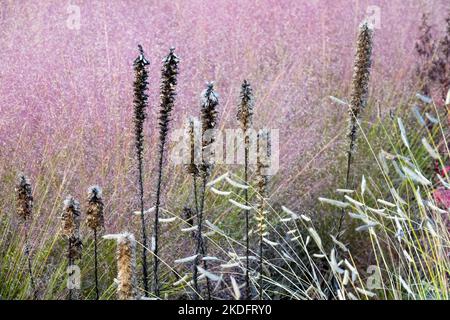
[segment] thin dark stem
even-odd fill
[[[245,210],[245,224],[246,246],[246,271],[245,275],[246,287],[246,299],[248,300],[250,297],[250,291],[249,268],[249,257],[250,253],[249,242],[249,210]],[[244,177],[245,185],[247,185],[248,181],[248,153],[249,153],[247,141],[246,142],[245,146],[244,167]],[[244,189],[244,193],[245,205],[249,207],[248,198],[248,189]],[[247,139],[247,137],[244,138]]]
[[[27,258],[28,270],[30,278],[30,279],[31,288],[33,293],[33,297],[36,301],[37,297],[36,287],[35,285],[34,276],[32,270],[32,265],[31,256],[29,248],[28,225],[26,221],[25,222],[24,228],[25,230],[25,254]]]
[[[352,147],[354,143],[353,139],[350,143],[350,147],[347,153],[347,163],[346,178],[346,182],[345,187],[347,190],[350,186],[351,169],[352,159]],[[339,219],[338,228],[336,236],[336,240],[339,241],[343,224],[343,222],[345,214],[345,210],[343,207],[341,210],[341,214]],[[336,278],[332,274],[330,289],[331,287],[331,291],[335,286],[339,286],[338,285]],[[328,297],[328,301],[332,299],[332,293],[330,290],[330,293]],[[332,248],[336,248],[336,244],[334,244]],[[345,198],[343,195],[343,200],[345,200]]]
[[[98,274],[98,258],[97,239],[97,231],[98,230],[94,229],[94,264],[95,282],[96,296],[96,300],[99,300],[99,293]]]
[[[146,252],[147,248],[147,239],[145,223],[144,208],[144,199],[143,176],[143,170],[142,157],[138,156],[139,176],[139,188],[140,206],[141,212],[140,216],[141,220],[141,230],[143,242],[142,257],[143,282],[144,288],[144,293],[145,297],[148,297],[148,281],[147,256]]]
[[[197,266],[199,263],[199,259],[200,255],[206,255],[206,250],[204,240],[202,235],[203,217],[203,212],[205,197],[207,178],[208,177],[204,176],[202,181],[202,185],[200,203],[199,208],[197,212],[197,221],[198,225],[197,238],[197,245],[196,254],[197,256],[194,263],[193,277],[194,283],[194,288],[197,292],[198,298],[202,298],[201,297],[198,285],[198,273]],[[208,278],[206,278],[207,284],[207,299],[210,300],[211,298],[211,292],[210,283]],[[208,270],[208,266],[206,261],[203,261],[203,266],[205,270]]]
[[[164,148],[166,140],[164,135],[162,135],[161,138],[159,157],[158,170],[158,176],[156,192],[155,214],[154,223],[154,228],[153,232],[154,240],[154,271],[153,269],[154,275],[154,293],[158,298],[160,294],[159,281],[158,271],[159,265],[159,259],[158,255],[159,249],[159,219],[160,201],[162,181],[162,177],[164,154]]]
[[[68,269],[71,270],[71,265],[72,267],[73,263],[71,256],[72,246],[72,241],[69,237],[68,248],[68,256],[69,254],[68,261]],[[69,287],[68,296],[68,300],[72,300],[73,298],[73,291],[72,286]],[[69,277],[71,277],[71,274],[69,274]]]
[[[259,256],[259,299],[262,300],[263,300],[263,237],[262,233],[260,233],[260,237]]]
[[[352,161],[352,153],[350,149],[348,152],[347,163],[346,178],[346,182],[345,187],[347,190],[350,186],[351,165]],[[336,234],[336,239],[339,240],[345,214],[345,212],[344,208],[342,208],[339,222],[338,227],[337,236]]]

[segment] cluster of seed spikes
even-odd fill
[[[201,258],[206,256],[206,245],[202,232],[206,187],[214,165],[214,145],[216,140],[215,131],[217,125],[219,100],[212,83],[208,83],[201,97],[201,124],[194,118],[189,119],[187,131],[189,139],[190,153],[190,161],[187,165],[187,171],[194,179],[195,213],[188,205],[184,209],[183,214],[188,224],[193,227],[195,214],[197,226],[195,234],[196,248],[193,269],[193,285],[198,297],[202,298],[198,282],[199,263],[203,261],[203,272],[208,272],[207,260]],[[159,119],[160,134],[159,155],[159,171],[156,195],[154,235],[154,284],[155,296],[159,297],[158,258],[158,231],[160,199],[165,146],[169,129],[169,123],[175,100],[179,60],[174,53],[173,47],[167,57],[163,60],[161,90],[160,96],[161,100]],[[146,252],[147,244],[144,204],[143,173],[144,134],[143,130],[146,117],[148,76],[146,68],[149,63],[144,56],[143,49],[139,45],[139,55],[134,62],[135,77],[134,86],[134,109],[135,143],[139,174],[139,189],[140,211],[143,243],[142,261],[143,275],[143,294],[148,297],[148,281]],[[352,151],[355,145],[359,117],[367,103],[368,88],[371,64],[372,40],[372,31],[367,23],[363,23],[359,31],[352,86],[352,92],[350,106],[350,124],[347,175],[347,189],[348,187]],[[260,130],[257,135],[256,183],[257,201],[255,214],[256,232],[259,237],[259,298],[263,299],[263,246],[267,230],[267,211],[266,206],[268,195],[269,170],[271,166],[271,138],[269,130]],[[105,239],[117,239],[118,298],[127,300],[139,298],[136,280],[136,241],[132,233],[104,236]],[[73,265],[74,261],[81,258],[82,244],[80,233],[80,224],[81,216],[79,202],[69,195],[65,200],[62,216],[62,233],[68,240],[68,254],[69,266]],[[245,138],[245,182],[248,186],[248,162],[250,138],[248,132],[251,128],[254,104],[252,88],[245,79],[241,87],[240,102],[238,108],[237,117]],[[104,207],[101,188],[94,186],[88,189],[87,225],[95,234],[95,271],[97,298],[98,300],[97,259],[97,232],[104,227]],[[33,200],[31,185],[25,176],[20,175],[16,189],[17,213],[25,221],[32,216]],[[245,206],[241,206],[246,212],[246,277],[247,299],[251,298],[249,291],[249,208],[248,193],[245,187]],[[197,196],[196,177],[201,178],[201,194]],[[206,277],[208,294],[207,299],[211,299],[210,278]],[[197,145],[196,132],[201,133],[201,140]],[[196,162],[198,149],[201,149],[200,161]],[[338,239],[342,222],[342,214],[336,239]]]
[[[362,111],[367,105],[368,88],[369,82],[371,65],[372,43],[373,31],[367,22],[361,25],[357,41],[357,46],[352,83],[352,91],[350,105],[350,123],[348,137],[349,135],[350,143],[349,152],[353,152],[356,144],[358,125],[358,120]]]
[[[82,252],[82,243],[80,235],[80,222],[81,218],[80,207],[79,202],[75,200],[72,196],[68,196],[64,202],[63,212],[61,216],[62,224],[62,234],[67,238],[69,242],[68,255],[69,262],[71,263],[75,260],[81,258]]]

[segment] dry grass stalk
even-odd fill
[[[19,217],[20,217],[24,224],[25,240],[24,238],[25,245],[24,252],[27,258],[28,271],[30,278],[30,283],[32,292],[35,299],[37,298],[37,294],[34,277],[32,269],[32,265],[31,256],[29,245],[29,230],[28,221],[32,218],[33,202],[32,187],[30,182],[28,178],[23,174],[19,174],[18,178],[18,182],[15,189],[16,197],[16,210]]]
[[[104,205],[102,198],[102,191],[100,187],[96,186],[93,186],[88,189],[88,208],[86,212],[87,219],[86,223],[89,228],[93,230],[94,236],[94,266],[96,295],[96,299],[99,299],[98,269],[98,231],[104,227],[104,217],[103,213]]]
[[[241,100],[238,108],[237,117],[244,135],[244,181],[247,186],[248,183],[249,152],[249,139],[248,130],[252,127],[252,122],[254,102],[252,89],[248,81],[244,80],[241,88],[241,92],[240,96]],[[245,287],[246,299],[250,299],[250,290],[249,267],[249,257],[250,253],[249,242],[249,219],[250,211],[245,209],[245,225],[246,247],[246,262],[245,281],[246,285]],[[248,206],[248,189],[244,189],[244,195],[245,205]]]
[[[179,59],[174,52],[174,48],[171,48],[169,53],[163,61],[161,85],[160,86],[160,105],[159,124],[160,128],[159,145],[158,177],[156,187],[156,194],[155,213],[153,233],[154,241],[154,262],[153,269],[154,275],[153,288],[155,294],[158,298],[160,293],[159,282],[159,272],[158,268],[159,264],[159,214],[161,198],[162,176],[164,158],[164,154],[169,128],[170,117],[174,106],[176,93],[175,91],[177,83],[178,67]]]
[[[147,80],[148,76],[147,67],[149,64],[148,60],[145,58],[142,46],[138,45],[139,55],[134,62],[135,79],[134,84],[134,114],[135,136],[136,160],[137,158],[138,174],[139,202],[140,207],[141,233],[143,246],[142,253],[142,260],[143,284],[145,296],[148,296],[148,275],[147,256],[146,252],[147,248],[147,237],[144,208],[144,193],[143,170],[144,137],[144,124],[147,114],[146,114],[148,94],[146,93],[148,84]]]

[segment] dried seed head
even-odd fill
[[[81,215],[80,211],[79,202],[69,195],[64,202],[63,212],[61,217],[62,221],[62,231],[63,235],[67,237],[69,241],[69,248],[68,253],[69,259],[73,259],[72,260],[81,258],[82,247],[82,243],[80,235],[80,223]]]
[[[200,124],[198,120],[194,117],[190,117],[187,124],[186,129],[186,136],[189,140],[188,144],[189,148],[189,161],[186,166],[186,169],[188,173],[194,176],[198,175],[199,171],[198,165],[200,156],[200,144],[198,138],[200,135]]]
[[[218,114],[217,109],[219,102],[218,98],[218,94],[214,91],[214,87],[212,82],[207,84],[207,88],[203,91],[202,96],[201,116],[202,126],[202,163],[200,167],[200,172],[205,176],[209,175],[213,165],[214,152],[212,148],[216,138],[214,133],[217,123],[217,118]]]
[[[146,68],[149,63],[145,56],[141,45],[138,45],[139,51],[139,56],[135,59],[134,64],[135,75],[134,88],[134,113],[135,135],[135,145],[137,154],[138,162],[141,163],[143,157],[144,139],[143,128],[144,122],[146,118],[146,112],[148,95],[146,94],[148,82],[147,83],[148,75]]]
[[[61,217],[62,219],[62,231],[65,236],[70,237],[75,237],[79,235],[80,219],[81,218],[79,202],[75,200],[70,194],[64,201],[63,213]]]
[[[82,247],[83,249],[82,240],[78,237],[71,237],[70,236],[69,241],[68,258],[72,261],[74,261],[76,259],[81,259],[82,255]]]
[[[18,182],[15,188],[16,196],[16,206],[17,214],[24,220],[31,217],[32,214],[33,204],[32,188],[28,178],[24,174],[19,174],[18,178]]]
[[[133,235],[129,233],[124,233],[119,236],[117,240],[118,244],[117,254],[118,274],[118,290],[117,288],[118,299],[123,300],[133,300],[137,298],[136,287],[136,279],[135,275],[136,261],[136,244],[135,239]]]
[[[252,122],[254,102],[253,95],[253,91],[248,81],[244,80],[241,87],[241,91],[240,96],[241,100],[239,106],[238,105],[237,120],[240,122],[243,132],[246,132],[251,126]]]
[[[354,65],[354,71],[352,81],[352,90],[349,115],[350,113],[350,123],[348,135],[350,139],[350,151],[353,151],[355,146],[358,126],[358,120],[362,111],[367,105],[368,88],[370,75],[372,47],[373,30],[369,26],[367,22],[361,25],[358,37],[356,55]]]
[[[88,190],[88,207],[86,213],[87,220],[86,221],[88,227],[95,231],[100,230],[104,225],[104,218],[103,214],[104,204],[102,198],[102,189],[98,186],[91,186]]]
[[[177,83],[178,67],[179,59],[174,52],[174,48],[171,48],[169,54],[163,59],[162,76],[160,88],[160,100],[161,98],[160,107],[159,123],[160,127],[160,140],[166,139],[167,134],[168,130],[168,126],[170,119],[170,115],[173,108],[176,94],[175,90]]]

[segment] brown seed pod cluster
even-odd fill
[[[33,203],[32,188],[28,178],[25,175],[21,174],[18,177],[18,182],[15,189],[16,195],[16,208],[18,216],[24,220],[26,220],[32,216]]]
[[[81,258],[82,248],[82,243],[80,235],[80,221],[81,217],[80,208],[79,202],[75,200],[72,196],[68,196],[64,202],[63,212],[61,216],[62,224],[62,231],[63,235],[69,239],[69,244],[68,257],[72,260]]]
[[[373,31],[368,23],[363,23],[360,28],[357,43],[356,55],[354,65],[354,71],[352,81],[352,89],[349,114],[350,114],[350,123],[348,137],[351,139],[349,151],[351,152],[355,149],[358,126],[358,120],[361,113],[367,104],[368,88],[370,75],[370,71],[372,63],[371,59],[373,42]]]
[[[86,212],[86,223],[88,227],[94,231],[97,231],[103,228],[104,224],[104,204],[102,198],[102,189],[98,186],[91,186],[88,190],[88,206]]]

